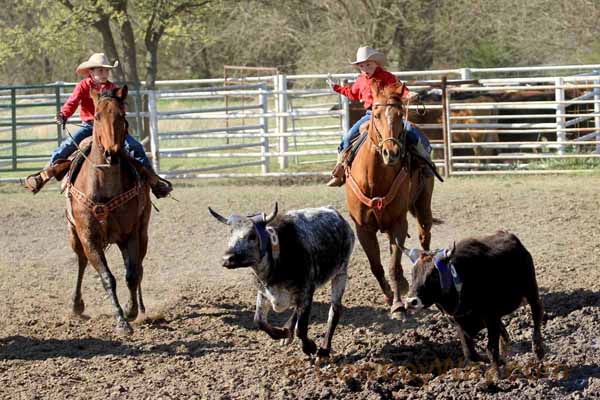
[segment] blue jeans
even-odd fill
[[[416,127],[404,119],[403,120],[404,126],[404,130],[406,135],[406,139],[407,145],[415,147],[420,141],[425,149],[428,153],[431,153],[432,149],[431,145],[427,137]]]
[[[72,136],[68,136],[51,155],[50,163],[52,166],[57,159],[66,159],[77,149],[77,145],[86,138],[92,135],[93,131],[93,123],[82,122],[81,126]],[[149,160],[141,143],[137,141],[134,137],[129,134],[126,134],[124,148],[126,152],[143,165],[144,167],[152,169],[152,165]]]
[[[416,146],[420,140],[425,149],[430,153],[432,149],[428,138],[416,127],[404,119],[403,120],[407,143],[410,146]],[[358,136],[360,126],[371,119],[371,110],[367,110],[366,114],[353,125],[343,137],[341,142],[338,148],[338,152],[341,152],[350,146],[353,139]]]

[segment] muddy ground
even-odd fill
[[[75,281],[76,260],[68,245],[63,199],[55,184],[36,196],[21,192],[16,186],[0,186],[0,316],[0,397],[13,399],[198,398],[217,399],[292,398],[339,398],[358,399],[401,398],[491,398],[495,399],[546,398],[592,398],[600,393],[600,175],[493,178],[455,178],[435,187],[434,214],[446,222],[433,229],[433,247],[445,247],[454,240],[507,228],[518,235],[534,257],[548,321],[543,330],[547,355],[540,365],[530,351],[531,321],[529,309],[524,307],[504,319],[513,342],[508,359],[508,378],[498,379],[487,371],[487,363],[462,367],[460,345],[449,320],[434,309],[417,317],[417,326],[390,319],[363,252],[358,243],[351,261],[349,283],[344,300],[347,308],[333,341],[334,356],[326,363],[304,357],[297,340],[286,348],[252,327],[255,293],[248,270],[226,271],[218,265],[227,234],[226,228],[206,213],[207,204],[224,213],[268,210],[275,199],[284,209],[333,204],[347,216],[343,191],[316,185],[222,185],[210,183],[179,183],[174,194],[179,201],[163,200],[157,202],[161,211],[152,215],[149,253],[145,261],[144,291],[148,315],[133,323],[134,334],[126,338],[115,333],[110,305],[95,271],[89,267],[84,282],[85,319],[70,317],[70,299]],[[328,304],[327,287],[318,291],[310,335],[318,338],[324,334]],[[117,278],[120,298],[125,304],[123,265],[116,246],[108,250],[109,263]],[[416,246],[415,224],[411,218],[409,245]],[[478,347],[483,353],[486,335],[481,333]],[[386,238],[381,237],[382,248],[387,248]],[[280,322],[285,316],[273,315]]]

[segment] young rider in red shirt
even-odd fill
[[[77,73],[86,77],[77,84],[73,92],[54,120],[59,124],[65,124],[80,106],[80,118],[82,122],[80,127],[71,137],[67,137],[53,152],[48,166],[41,171],[26,178],[25,185],[32,193],[37,193],[47,181],[58,173],[58,168],[64,168],[63,160],[67,160],[82,140],[92,135],[95,110],[94,104],[90,94],[90,89],[94,88],[97,92],[109,91],[117,87],[109,78],[110,70],[118,65],[118,61],[111,65],[104,53],[95,53],[85,62],[78,66]],[[142,145],[132,136],[127,133],[124,147],[126,152],[131,155],[143,166],[144,174],[148,180],[154,194],[158,198],[167,196],[173,189],[170,183],[156,175]]]
[[[344,170],[342,161],[352,141],[359,133],[359,129],[362,124],[370,120],[373,100],[371,88],[372,82],[376,81],[380,89],[399,83],[395,76],[383,68],[386,56],[370,47],[360,47],[357,52],[356,61],[350,64],[357,66],[362,72],[352,86],[342,86],[334,84],[329,78],[327,82],[332,90],[345,96],[354,101],[362,101],[367,113],[355,123],[343,137],[338,149],[338,162],[333,171],[328,186],[341,186],[344,182]],[[413,125],[404,120],[404,127],[407,137],[407,143],[415,147],[419,154],[428,158],[431,151],[428,139]],[[405,85],[402,97],[407,99],[417,95],[411,92]]]

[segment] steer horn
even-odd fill
[[[227,219],[219,214],[209,207],[208,208],[208,209],[211,215],[216,218],[219,222],[221,222],[225,224],[228,224],[228,219]]]
[[[265,217],[266,224],[270,223],[276,216],[278,211],[278,204],[279,203],[275,202],[274,209],[272,213]]]

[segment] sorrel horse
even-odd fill
[[[407,215],[408,210],[417,218],[420,244],[423,249],[429,250],[433,220],[431,209],[431,201],[434,184],[433,176],[424,176],[416,161],[412,161],[406,146],[406,139],[403,127],[403,105],[401,96],[403,85],[390,86],[381,91],[375,82],[372,88],[374,101],[368,131],[368,138],[359,150],[350,168],[346,170],[346,194],[350,214],[355,223],[358,238],[368,258],[372,272],[377,280],[393,313],[406,310],[400,297],[408,291],[408,283],[403,274],[401,263],[402,252],[408,228]],[[386,232],[390,242],[391,257],[389,271],[391,287],[387,280],[381,262],[377,231]]]
[[[151,210],[148,184],[141,184],[139,176],[129,160],[129,156],[122,150],[127,132],[124,107],[124,101],[127,95],[127,86],[107,92],[99,93],[93,89],[90,93],[95,105],[95,118],[92,139],[91,149],[74,181],[68,183],[67,196],[67,218],[69,223],[70,243],[78,259],[78,272],[72,307],[73,313],[78,316],[83,313],[85,307],[81,293],[82,278],[88,262],[94,267],[100,276],[103,286],[110,298],[117,323],[117,331],[128,335],[133,331],[128,322],[135,319],[139,312],[146,313],[142,297],[141,284],[143,273],[142,263],[147,251],[148,227]],[[115,278],[109,269],[104,251],[109,243],[117,243],[125,263],[127,284],[130,294],[129,301],[123,312],[117,297]]]

